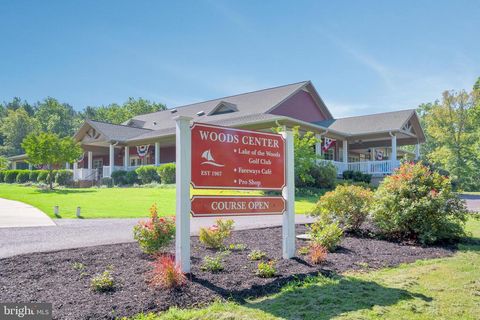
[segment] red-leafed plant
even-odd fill
[[[179,266],[175,265],[175,260],[173,256],[168,254],[163,254],[157,256],[154,262],[152,262],[153,269],[152,269],[150,277],[150,284],[155,287],[170,288],[178,287],[186,283],[186,277],[182,272]]]
[[[309,245],[309,251],[308,255],[310,260],[313,264],[319,264],[323,263],[326,259],[327,257],[328,251],[325,247],[320,244],[313,242]]]
[[[139,244],[142,251],[148,254],[154,254],[168,246],[173,241],[175,234],[175,218],[163,217],[158,216],[156,203],[150,208],[151,218],[145,221],[141,221],[136,225],[134,227],[134,238]]]

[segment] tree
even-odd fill
[[[439,165],[449,171],[454,177],[458,179],[460,187],[467,190],[474,189],[479,186],[480,172],[480,152],[478,142],[480,126],[477,120],[478,109],[475,103],[474,94],[463,91],[458,92],[446,91],[443,94],[442,101],[431,104],[423,110],[423,122],[428,141],[427,146],[427,159],[435,164]]]
[[[87,106],[83,113],[83,117],[95,120],[107,122],[116,124],[120,124],[135,116],[143,114],[155,112],[167,109],[164,104],[152,102],[148,100],[140,98],[136,99],[130,97],[126,102],[121,105],[115,103],[105,106],[95,107]]]
[[[5,155],[17,155],[23,153],[23,150],[21,145],[24,138],[31,133],[35,133],[39,131],[39,122],[34,118],[30,117],[28,113],[22,107],[15,110],[8,108],[6,117],[3,118],[0,123],[0,132],[3,137],[3,144],[0,148],[1,153]]]
[[[35,112],[35,108],[26,101],[22,101],[20,97],[15,97],[9,102],[4,102],[2,106],[0,106],[0,117],[5,116],[6,116],[6,114],[7,110],[11,110],[15,111],[21,108],[22,108],[31,116],[33,116]]]
[[[316,164],[318,157],[315,151],[315,145],[318,141],[313,132],[309,131],[301,133],[298,126],[292,128],[293,135],[294,139],[294,164],[296,180],[298,185],[307,185],[313,183],[315,180],[311,173],[313,168]],[[278,133],[284,130],[281,126],[274,129],[274,131]]]
[[[42,131],[56,133],[61,137],[68,136],[72,136],[78,126],[76,122],[77,114],[73,108],[73,107],[65,103],[61,103],[57,100],[51,97],[49,97],[37,104],[35,116],[41,127]]]
[[[22,145],[26,152],[28,157],[28,162],[34,165],[47,165],[49,172],[49,181],[50,189],[53,189],[53,170],[55,166],[59,166],[69,162],[73,162],[80,157],[83,152],[79,144],[69,137],[61,138],[56,134],[43,132],[39,134],[31,134],[26,137],[23,142]]]
[[[0,170],[4,170],[8,168],[9,162],[7,158],[3,156],[0,156]]]

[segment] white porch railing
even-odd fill
[[[93,181],[98,180],[98,173],[97,169],[96,169],[77,168],[73,170],[73,177],[74,181]]]
[[[353,162],[348,162],[346,163],[338,161],[328,160],[320,160],[321,163],[331,163],[337,168],[337,172],[340,176],[344,171],[352,170],[350,171],[358,171],[369,174],[376,175],[384,175],[393,173],[394,170],[400,166],[400,161],[396,160],[371,161]]]

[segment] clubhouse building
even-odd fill
[[[294,127],[299,126],[300,130],[314,132],[321,142],[317,143],[315,150],[323,162],[332,162],[336,167],[339,175],[346,170],[360,171],[379,176],[390,174],[399,164],[399,160],[405,156],[415,159],[419,157],[419,144],[426,140],[415,110],[406,110],[335,119],[310,81],[301,82],[207,101],[137,116],[120,125],[90,120],[86,120],[74,136],[81,144],[85,155],[77,162],[66,166],[74,169],[74,180],[96,180],[102,177],[110,177],[114,170],[135,170],[138,166],[149,165],[158,166],[165,163],[175,162],[175,122],[173,118],[178,115],[192,117],[194,122],[271,132],[272,128],[280,126]],[[26,155],[10,157],[13,167],[25,167]],[[401,146],[415,145],[415,152],[404,151]]]

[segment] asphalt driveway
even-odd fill
[[[15,255],[75,248],[108,244],[123,243],[133,241],[132,229],[139,219],[55,219],[56,226],[24,228],[0,228],[0,258],[10,257]],[[278,226],[282,224],[282,216],[276,215],[274,216],[262,216],[234,217],[236,230],[251,229],[273,226]],[[206,227],[211,226],[214,222],[215,218],[208,218],[191,218],[191,233],[194,235],[198,234],[200,227]],[[296,215],[296,223],[301,224],[311,222],[312,218],[302,215]]]

